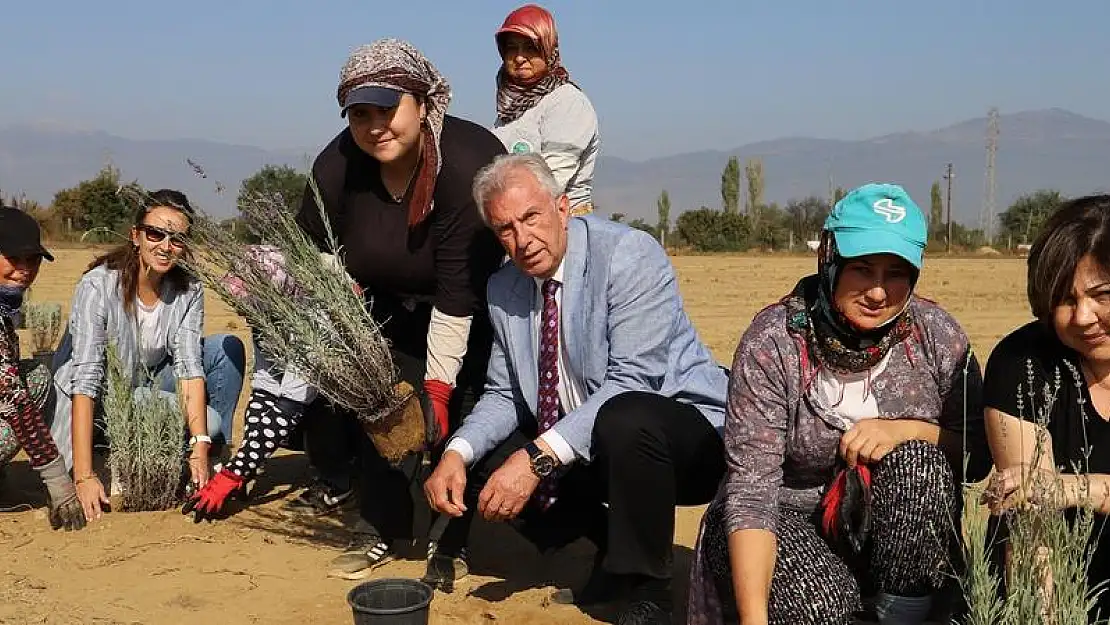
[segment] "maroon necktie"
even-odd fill
[[[543,308],[541,318],[540,343],[538,362],[539,383],[538,402],[538,418],[539,434],[546,432],[560,419],[562,410],[558,391],[559,387],[558,357],[559,351],[559,313],[555,295],[561,283],[553,279],[547,279],[543,284]],[[555,500],[556,473],[552,473],[540,483],[535,496],[543,508],[549,507]]]

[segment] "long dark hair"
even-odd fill
[[[128,315],[135,315],[135,300],[137,296],[140,267],[140,259],[137,245],[129,240],[94,259],[86,269],[86,273],[101,265],[120,272],[120,287],[124,308]],[[182,212],[191,226],[194,210],[184,193],[171,189],[160,189],[144,195],[136,212],[132,224],[132,228],[142,225],[146,216],[153,208],[166,207]],[[197,279],[184,267],[178,262],[166,275],[164,279],[174,292],[185,291]],[[188,259],[189,251],[187,247],[183,253]]]

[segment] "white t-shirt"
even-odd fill
[[[136,316],[138,328],[138,342],[141,360],[147,368],[153,368],[163,361],[167,353],[166,337],[161,322],[165,307],[160,298],[153,306],[148,307],[136,297]]]
[[[869,370],[857,373],[838,373],[823,367],[819,370],[815,384],[815,390],[819,394],[822,404],[846,420],[854,423],[864,419],[879,417],[878,407],[871,386],[874,379],[884,371],[890,357],[889,350],[882,360]]]

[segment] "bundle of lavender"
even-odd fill
[[[204,283],[249,323],[259,343],[274,363],[298,374],[333,403],[356,414],[384,457],[394,461],[424,448],[426,427],[419,399],[411,385],[399,380],[388,344],[355,282],[342,269],[340,248],[328,222],[318,190],[311,185],[326,230],[328,253],[323,254],[295,221],[284,198],[273,192],[256,193],[239,199],[242,226],[264,244],[248,246],[237,239],[233,231],[207,215],[198,214],[190,228],[194,259],[189,266]]]

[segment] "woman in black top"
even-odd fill
[[[407,42],[388,39],[355,49],[343,69],[337,98],[349,125],[316,158],[312,173],[331,227],[342,249],[342,266],[360,286],[391,347],[402,377],[429,396],[445,439],[481,394],[492,338],[485,301],[486,280],[500,265],[504,250],[482,222],[472,196],[471,183],[478,170],[505,151],[499,139],[479,125],[445,114],[451,97],[449,85],[429,61]],[[390,540],[412,538],[413,504],[407,477],[383,460],[352,418],[318,400],[308,409],[307,444],[312,463],[323,473],[342,473],[346,445],[357,440],[362,464],[360,483],[361,520],[350,548],[332,563],[331,575],[349,579],[364,578],[374,567],[391,559]],[[326,236],[313,190],[309,187],[297,219],[303,228],[324,250]],[[456,576],[466,575],[463,553],[441,554],[451,560]],[[317,498],[328,504],[326,489]],[[311,493],[300,500],[314,500]]]
[[[1110,195],[1084,197],[1068,202],[1048,220],[1031,249],[1028,264],[1028,297],[1036,320],[1007,335],[993,350],[985,370],[984,399],[987,431],[996,471],[987,490],[993,513],[999,513],[1029,498],[1048,504],[1044,484],[1057,484],[1052,503],[1066,510],[1090,506],[1097,514],[1092,540],[1098,540],[1088,576],[1090,586],[1110,577],[1110,535],[1101,530],[1110,506]],[[1110,595],[1103,593],[1097,605],[1104,619],[1110,609]],[[1055,482],[1029,479],[1038,471]]]

